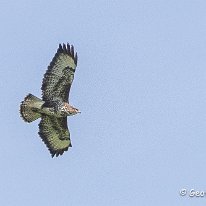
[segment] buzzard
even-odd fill
[[[59,44],[59,47],[46,72],[44,75],[42,86],[42,100],[32,94],[28,94],[21,103],[20,108],[20,114],[24,121],[29,123],[39,118],[41,118],[39,125],[39,134],[42,140],[46,145],[50,152],[52,157],[62,155],[68,148],[72,146],[70,138],[70,133],[67,124],[67,116],[71,116],[81,112],[77,109],[69,104],[69,94],[70,90],[77,64],[77,53],[74,53],[74,48],[71,44],[71,47],[68,43],[63,45]]]

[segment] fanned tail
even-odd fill
[[[44,101],[43,101],[37,97],[31,94],[28,94],[21,103],[20,108],[20,113],[25,122],[29,122],[29,123],[41,117],[41,115],[38,111],[42,108],[41,107],[44,103]]]

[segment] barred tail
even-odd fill
[[[20,108],[20,113],[25,122],[29,122],[29,123],[41,117],[41,115],[38,111],[40,110],[42,105],[43,105],[44,101],[43,101],[35,96],[31,94],[28,94],[21,103]]]

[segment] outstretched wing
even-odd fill
[[[43,79],[42,88],[42,97],[43,101],[50,101],[56,98],[66,102],[68,101],[70,88],[73,80],[75,71],[77,64],[77,53],[74,54],[74,47],[67,44],[68,45],[63,44],[63,46],[59,43],[59,47],[46,72]]]
[[[64,151],[67,151],[69,147],[73,146],[71,145],[70,134],[67,125],[67,117],[57,118],[45,115],[42,115],[42,118],[39,124],[39,134],[41,138],[48,148],[52,156],[52,157],[62,155]]]

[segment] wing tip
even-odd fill
[[[74,61],[74,62],[77,67],[77,62],[78,58],[77,56],[77,52],[74,52],[74,46],[69,44],[70,43],[65,44],[64,42],[63,44],[59,44],[59,48],[57,50],[57,54],[60,53],[68,54]]]
[[[61,149],[54,151],[56,150],[53,150],[47,146],[51,155],[52,158],[56,157],[54,156],[58,157],[59,155],[63,155],[64,152],[68,151],[69,147],[72,147],[71,141],[70,139],[70,143],[68,147]]]
[[[49,145],[49,140],[48,142],[46,138],[45,138],[43,133],[39,131],[38,133],[41,138],[41,139],[44,143],[48,149],[50,153],[52,158],[56,156],[57,158],[59,155],[63,155],[64,152],[68,151],[69,147],[72,147],[71,143],[71,139],[69,145],[70,146],[57,150],[53,150]],[[40,121],[39,128],[41,131],[42,127],[41,122]]]
[[[66,150],[67,152],[69,147],[66,147],[66,148],[59,150],[55,151],[51,149],[48,148],[52,158],[56,157],[54,156],[58,157],[59,155],[63,155],[63,154]]]

